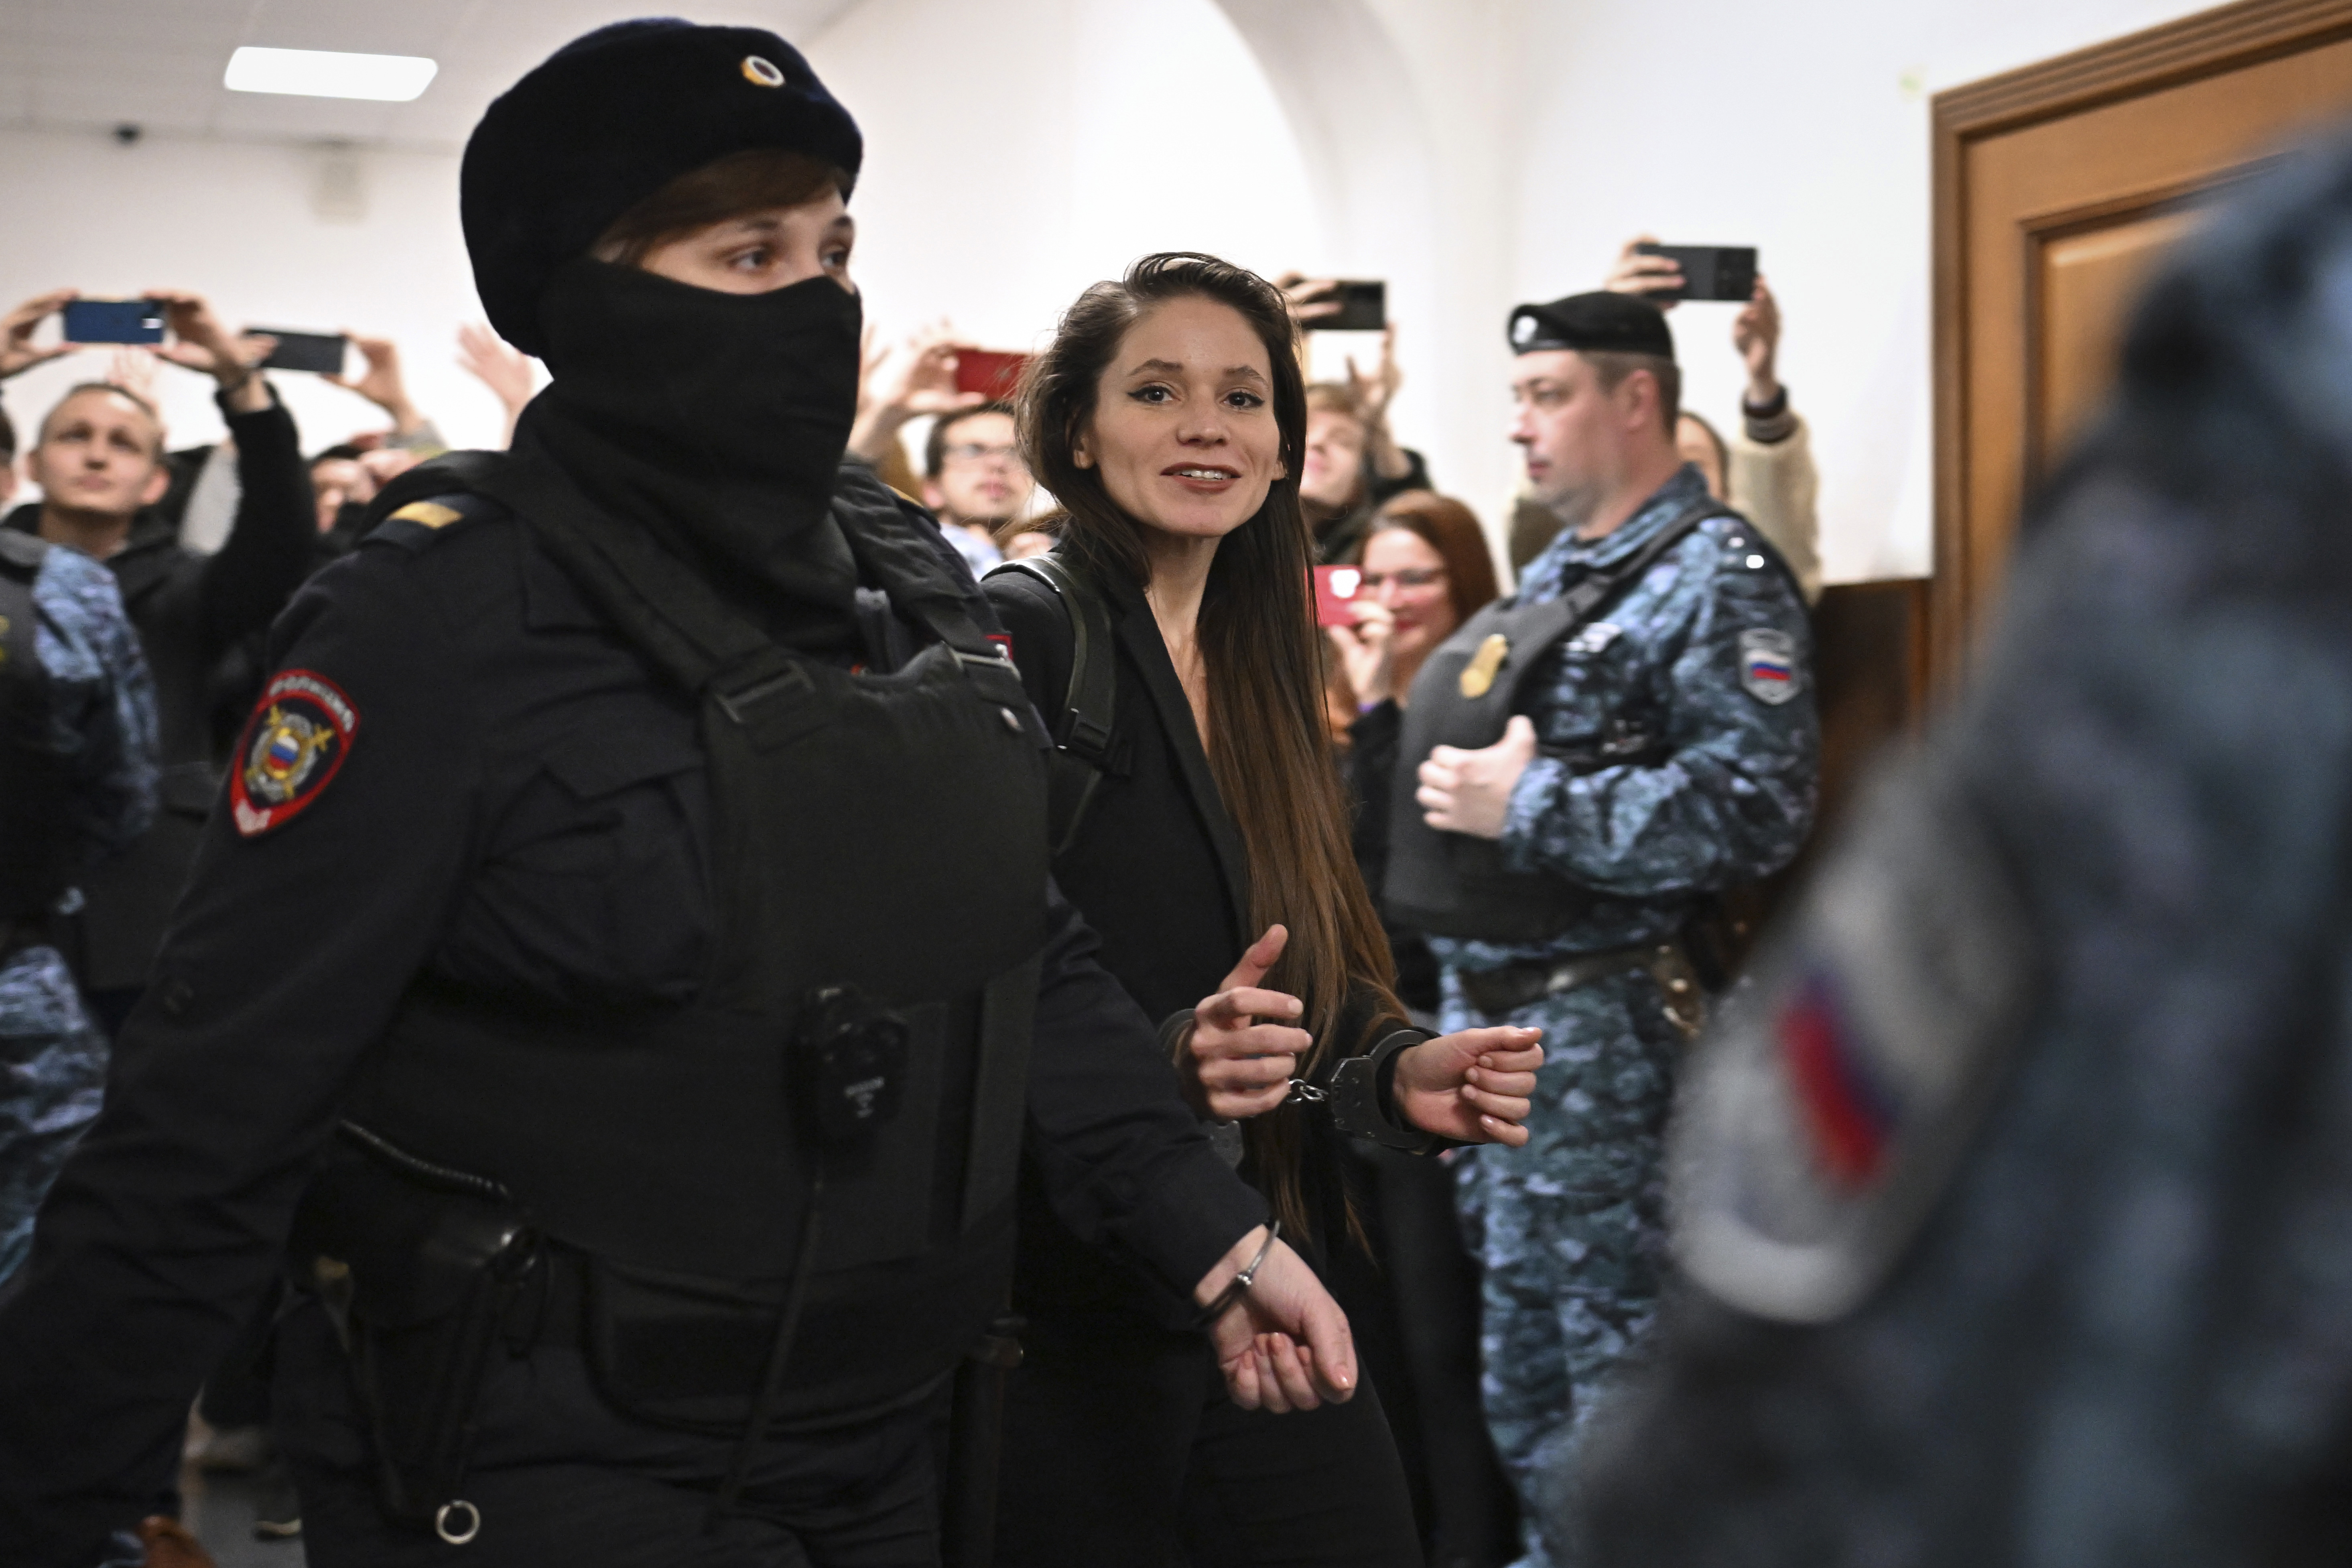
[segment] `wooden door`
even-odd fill
[[[2352,111],[2352,0],[2250,0],[1938,95],[1934,103],[1937,500],[1928,649],[1931,679],[1945,686],[1959,672],[1970,637],[1999,595],[2022,498],[2108,388],[2116,339],[2137,288],[2168,246],[2196,224],[2204,201],[2298,135]]]

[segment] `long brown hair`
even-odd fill
[[[1021,439],[1031,470],[1065,510],[1059,549],[1086,571],[1145,586],[1150,574],[1139,523],[1110,500],[1096,469],[1077,467],[1073,447],[1093,420],[1100,380],[1131,326],[1157,307],[1178,298],[1202,298],[1229,306],[1243,317],[1266,347],[1284,470],[1257,512],[1219,543],[1199,611],[1198,636],[1207,676],[1211,773],[1248,853],[1248,938],[1278,921],[1289,931],[1286,952],[1265,984],[1301,997],[1314,1044],[1299,1069],[1309,1076],[1332,1054],[1359,1045],[1337,1039],[1351,989],[1370,988],[1378,1018],[1405,1016],[1392,995],[1392,958],[1351,854],[1346,798],[1324,733],[1321,668],[1310,601],[1308,534],[1299,502],[1307,407],[1292,321],[1281,292],[1252,272],[1204,254],[1162,253],[1139,258],[1120,279],[1090,286],[1062,317],[1054,342],[1026,366],[1019,402]],[[1244,1138],[1285,1224],[1302,1235],[1311,1233],[1298,1179],[1303,1136],[1295,1107],[1286,1106],[1244,1123]]]
[[[1498,596],[1499,589],[1490,550],[1475,513],[1463,501],[1428,490],[1407,490],[1384,502],[1366,535],[1367,544],[1373,534],[1392,530],[1412,533],[1442,558],[1446,574],[1450,604],[1457,626]]]

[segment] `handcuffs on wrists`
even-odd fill
[[[1382,1146],[1414,1154],[1425,1154],[1455,1145],[1454,1141],[1393,1121],[1381,1110],[1380,1087],[1396,1055],[1437,1037],[1433,1032],[1413,1026],[1392,1030],[1365,1054],[1346,1058],[1335,1067],[1326,1095],[1334,1127],[1343,1133],[1367,1138]]]
[[[1277,1217],[1269,1221],[1266,1237],[1248,1264],[1235,1273],[1215,1298],[1196,1315],[1192,1326],[1196,1330],[1205,1329],[1220,1317],[1252,1288],[1258,1271],[1266,1260],[1281,1229],[1281,1220]]]

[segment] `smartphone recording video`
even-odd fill
[[[1338,311],[1303,323],[1307,331],[1383,331],[1386,325],[1384,280],[1339,280],[1321,299],[1338,302]]]
[[[1649,296],[1658,300],[1747,301],[1752,298],[1757,279],[1758,249],[1750,247],[1680,246],[1643,243],[1636,247],[1639,254],[1661,256],[1675,262],[1682,271],[1685,285],[1678,290],[1654,290]]]
[[[164,335],[163,308],[158,301],[142,300],[76,300],[66,302],[61,312],[64,341],[70,343],[151,343],[163,342]]]
[[[299,331],[268,327],[248,328],[249,334],[270,336],[277,342],[269,356],[261,362],[258,369],[300,371],[322,374],[341,374],[344,368],[349,341],[344,335]]]
[[[958,347],[956,351],[956,389],[961,393],[978,393],[991,401],[1011,401],[1015,394],[1021,374],[1030,356],[1024,353]]]
[[[1362,573],[1359,567],[1345,565],[1319,565],[1310,568],[1318,627],[1352,626],[1356,621],[1352,603],[1360,595]]]

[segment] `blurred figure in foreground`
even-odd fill
[[[2344,1563],[2352,1553],[2352,1034],[2345,1008],[2352,751],[2352,550],[2341,501],[2352,472],[2352,144],[2282,168],[2155,285],[2128,332],[2117,399],[2043,500],[1970,694],[1866,810],[1702,1061],[1675,1137],[1676,1252],[1697,1285],[1671,1310],[1653,1379],[1593,1439],[1581,1511],[1598,1563],[1793,1568]]]

